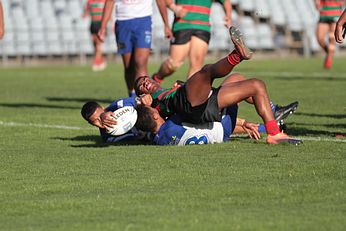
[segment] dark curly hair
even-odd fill
[[[153,114],[149,107],[142,105],[137,105],[136,108],[137,113],[138,117],[136,122],[135,127],[143,131],[152,132],[156,127],[156,123],[154,119],[153,118]]]
[[[94,114],[93,113],[97,110],[96,109],[101,107],[98,103],[93,101],[88,101],[90,102],[85,103],[82,108],[81,110],[81,114],[83,118],[87,121],[89,121],[90,116]]]

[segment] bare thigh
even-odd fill
[[[330,28],[329,30],[329,24],[325,23],[318,23],[317,27],[316,32],[317,39],[320,45],[323,46],[325,45],[325,37],[329,32]]]
[[[336,43],[334,35],[334,32],[336,28],[336,23],[333,23],[329,24],[329,33],[328,31],[329,39],[329,43],[333,45]]]
[[[208,45],[206,42],[199,38],[195,36],[192,36],[191,39],[190,43],[191,43],[189,54],[189,62],[190,64],[188,76],[190,77],[191,76],[202,68],[202,65],[203,67],[205,57],[208,51]]]
[[[244,80],[235,82],[230,82],[223,84],[219,91],[218,96],[218,105],[220,110],[229,106],[240,102],[254,95],[256,95],[255,94],[257,90],[255,86],[254,87],[255,81],[252,79],[248,80]]]
[[[241,81],[246,80],[245,76],[241,74],[237,73],[233,73],[227,77],[226,78],[222,83],[221,86],[227,85],[227,84]]]
[[[189,52],[190,48],[191,42],[187,42],[189,43],[178,45],[171,45],[170,48],[170,57],[174,62],[179,63],[183,63]]]

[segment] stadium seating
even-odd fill
[[[3,3],[5,22],[5,37],[0,43],[0,51],[2,56],[73,55],[91,55],[94,49],[90,38],[89,29],[90,19],[82,17],[85,0],[4,0]],[[315,37],[315,28],[318,16],[312,0],[232,0],[233,7],[232,19],[233,25],[239,26],[245,35],[246,42],[253,50],[273,50],[277,48],[305,48],[312,52],[316,52],[320,50]],[[224,12],[221,4],[214,2],[211,11],[211,38],[209,50],[230,50],[232,47],[227,30],[224,26]],[[162,20],[155,3],[154,5],[153,24],[153,51],[159,53],[168,51],[169,43],[164,37],[164,29]],[[112,55],[117,51],[114,33],[110,25],[107,31],[108,36],[105,41],[105,52]],[[170,22],[174,21],[172,12],[168,10]],[[303,40],[309,41],[304,45]]]

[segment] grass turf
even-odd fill
[[[304,144],[299,146],[282,145],[274,146],[265,144],[264,139],[257,143],[249,139],[237,138],[224,144],[179,147],[129,146],[106,146],[102,144],[97,130],[90,127],[80,118],[80,107],[86,101],[92,99],[106,105],[115,99],[126,96],[121,64],[112,64],[105,72],[95,73],[90,72],[90,67],[68,66],[60,67],[2,68],[0,76],[0,222],[0,230],[343,230],[346,225],[346,142],[344,138],[338,139],[334,135],[346,133],[345,83],[346,79],[344,60],[337,58],[331,71],[321,69],[322,59],[290,59],[285,60],[256,60],[239,65],[236,70],[251,77],[255,76],[265,81],[272,100],[280,104],[287,104],[297,99],[300,103],[297,113],[287,119],[288,133],[305,139]],[[254,121],[259,121],[252,106],[241,104],[239,115]],[[187,70],[186,66],[165,82],[164,86],[169,86],[180,76],[184,76]],[[158,64],[150,66],[151,72],[158,68]]]

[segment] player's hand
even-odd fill
[[[242,126],[242,127],[249,136],[251,138],[258,140],[261,138],[260,133],[258,131],[258,126],[260,125],[256,124],[250,122],[244,121],[243,125]]]
[[[182,7],[176,12],[175,13],[178,18],[184,18],[188,12],[188,10],[187,10]]]
[[[226,16],[224,18],[224,25],[228,28],[230,28],[231,24],[231,20],[230,17]]]
[[[170,40],[173,38],[173,34],[172,31],[169,26],[165,26],[164,31],[165,37]]]
[[[106,28],[100,28],[97,34],[97,38],[102,42],[104,42],[105,36]]]
[[[114,113],[110,111],[106,112],[105,112],[100,115],[101,123],[106,127],[111,127],[116,124],[117,124],[117,123],[114,117]]]
[[[343,25],[341,25],[337,23],[336,28],[334,34],[334,35],[336,42],[341,43],[339,44],[343,43]]]
[[[140,96],[139,95],[139,100],[140,104],[147,106],[151,106],[151,105],[153,101],[152,96],[149,94],[144,94]]]

